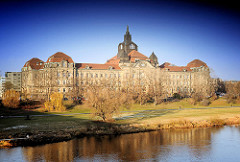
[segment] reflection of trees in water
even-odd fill
[[[210,151],[211,135],[220,130],[216,128],[207,128],[205,129],[195,129],[173,130],[169,130],[149,132],[123,135],[117,136],[88,137],[83,138],[79,139],[75,139],[70,141],[33,147],[24,147],[23,150],[26,160],[31,161],[41,160],[52,161],[72,161],[75,159],[83,159],[96,158],[96,156],[101,156],[102,160],[114,160],[110,158],[114,158],[115,159],[133,161],[143,159],[155,159],[162,156],[167,158],[175,148],[171,146],[187,146],[193,155],[198,157]]]

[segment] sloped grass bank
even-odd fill
[[[128,133],[132,133],[162,129],[181,129],[188,128],[209,127],[229,125],[240,125],[240,107],[227,107],[229,108],[199,109],[183,109],[156,111],[150,111],[146,110],[142,111],[130,112],[133,117],[120,119],[113,122],[102,122],[94,120],[90,114],[71,114],[63,116],[51,116],[31,117],[29,121],[24,118],[0,118],[0,139],[15,139],[10,142],[15,146],[18,145],[22,146],[31,145],[36,145],[69,140],[78,137],[88,136],[109,135]],[[122,112],[121,117],[129,116],[129,112]],[[75,111],[73,107],[72,111]]]
[[[227,107],[229,108],[225,108],[203,109],[186,109],[167,111],[162,111],[162,113],[158,111],[156,111],[157,115],[154,115],[154,111],[149,113],[150,112],[146,111],[145,115],[143,114],[139,117],[116,121],[116,122],[121,123],[130,123],[134,126],[136,127],[138,125],[145,128],[152,129],[172,129],[187,128],[210,127],[216,126],[233,125],[239,125],[240,123],[240,107]]]

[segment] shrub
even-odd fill
[[[238,104],[240,104],[240,96],[238,96],[237,101]]]
[[[210,103],[209,99],[204,99],[199,103],[203,106],[208,106]]]
[[[56,93],[51,94],[50,99],[50,101],[46,101],[44,104],[45,108],[45,110],[50,111],[65,111],[66,109],[66,108],[63,104],[63,95],[64,94],[60,93],[54,92]]]
[[[20,103],[20,96],[19,92],[17,92],[14,90],[7,90],[5,93],[4,91],[3,98],[2,102],[5,107],[16,108],[17,108]]]
[[[174,99],[181,99],[181,98],[180,94],[176,93],[174,93],[173,96]]]
[[[217,97],[216,93],[214,93],[211,98],[212,101],[214,101],[218,99],[218,95]]]
[[[234,95],[230,94],[226,94],[225,96],[226,98],[228,103],[232,103],[235,104],[236,102],[236,97]]]
[[[202,101],[203,98],[201,94],[199,93],[194,93],[192,96],[192,104],[194,104],[194,105],[198,102]]]

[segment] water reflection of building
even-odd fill
[[[97,158],[101,158],[101,160],[116,160],[137,161],[143,159],[150,159],[169,158],[175,150],[173,146],[183,146],[189,152],[195,156],[203,155],[208,153],[211,148],[211,140],[212,134],[216,131],[220,130],[220,128],[216,129],[212,128],[210,129],[195,129],[173,130],[168,130],[151,132],[131,134],[118,136],[106,136],[95,138],[97,137],[87,137],[73,140],[66,142],[44,145],[45,146],[27,147],[23,148],[23,153],[27,161],[34,161],[38,160],[49,161],[60,161],[87,160],[92,160]]]

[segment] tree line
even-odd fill
[[[84,104],[88,104],[92,109],[92,115],[95,117],[104,121],[108,121],[113,119],[113,116],[119,113],[122,106],[123,107],[130,108],[132,104],[138,104],[142,105],[148,103],[153,103],[156,105],[166,101],[166,95],[167,93],[160,81],[152,79],[145,81],[143,85],[141,82],[130,82],[123,87],[119,85],[117,80],[102,80],[97,83],[90,84],[85,87],[74,87],[70,93],[71,99],[73,100],[77,98],[81,100]],[[225,98],[229,103],[233,103],[240,102],[240,82],[224,82],[219,79],[214,79],[216,80],[210,82],[204,91],[204,87],[201,87],[190,94],[190,96],[186,96],[186,93],[179,91],[179,93],[174,94],[172,98],[179,98],[189,97],[193,100],[192,104],[197,104],[195,103],[201,102],[205,104],[209,104],[208,98],[212,97],[216,99],[221,93],[226,94]],[[13,90],[12,87],[7,87],[3,95],[2,103],[5,107],[16,108],[20,105],[20,97],[23,102],[27,100],[23,91],[20,95],[20,93]],[[44,103],[45,111],[64,111],[67,109],[63,104],[63,93],[54,92],[49,95]],[[208,90],[209,94],[206,94],[206,90]]]

